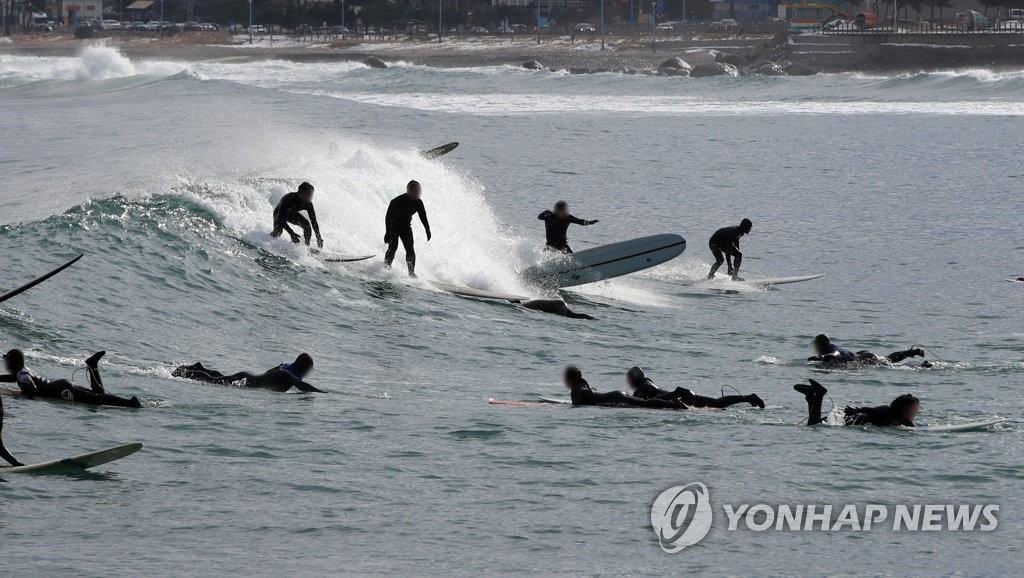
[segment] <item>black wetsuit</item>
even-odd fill
[[[592,389],[586,379],[581,379],[569,390],[573,406],[637,407],[659,409],[686,409],[686,406],[678,402],[656,399],[647,400],[638,398],[619,391],[599,393]]]
[[[19,466],[23,464],[13,457],[4,445],[2,434],[4,411],[2,400],[0,398],[0,456],[12,466]]]
[[[305,244],[309,245],[314,231],[320,245],[321,237],[313,202],[304,203],[297,192],[292,192],[283,196],[274,210],[274,227],[271,235],[278,238],[285,229],[294,238],[298,237],[288,224],[293,224],[302,227]],[[309,216],[308,220],[299,213],[305,210]]]
[[[243,371],[228,375],[215,370],[204,367],[200,362],[190,365],[183,365],[178,367],[172,372],[172,376],[221,385],[229,385],[240,383],[246,387],[268,389],[283,392],[293,387],[304,392],[325,392],[305,382],[297,376],[295,371],[290,364],[283,364],[261,374]]]
[[[873,407],[853,407],[847,406],[844,410],[844,421],[846,425],[868,425],[884,427],[897,426],[914,427],[913,422],[905,419],[895,410],[890,406],[885,405]],[[808,405],[808,425],[815,425],[825,422],[821,412],[824,396],[827,391],[819,390],[819,391],[805,394]]]
[[[569,254],[573,252],[567,241],[567,233],[568,227],[572,224],[582,225],[584,226],[592,224],[593,222],[577,218],[573,215],[569,215],[564,219],[559,219],[555,213],[549,210],[546,210],[538,215],[538,219],[545,222],[546,246],[551,249]]]
[[[429,240],[431,236],[430,227],[422,199],[415,199],[406,194],[402,194],[392,200],[389,205],[385,219],[386,231],[384,241],[388,246],[385,256],[385,263],[390,267],[398,248],[400,240],[406,253],[406,260],[410,274],[414,274],[415,270],[416,256],[414,246],[414,239],[411,225],[413,216],[418,214]]]
[[[666,391],[661,389],[649,378],[645,378],[643,383],[635,389],[633,395],[638,398],[645,399],[676,400],[690,407],[709,408],[723,408],[742,403],[751,403],[753,400],[751,396],[741,395],[734,395],[715,398],[697,395],[685,388],[678,387],[673,391]]]
[[[23,395],[29,398],[44,398],[57,399],[91,405],[139,408],[141,404],[137,397],[127,399],[105,393],[100,375],[97,369],[93,367],[87,367],[91,390],[78,386],[66,379],[46,380],[27,368],[23,368],[13,377]]]
[[[737,275],[742,261],[742,254],[739,250],[740,239],[744,234],[739,226],[719,228],[709,240],[709,247],[716,261],[711,270],[708,277],[713,278],[718,269],[728,258],[730,262],[728,274],[732,276]]]
[[[886,356],[879,356],[869,351],[863,350],[855,353],[829,343],[829,353],[810,357],[807,361],[814,361],[833,366],[840,366],[850,364],[876,365],[883,364],[896,364],[916,356],[924,356],[924,351],[918,348],[894,352]],[[925,364],[924,367],[930,367],[932,364]]]

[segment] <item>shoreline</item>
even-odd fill
[[[971,68],[997,70],[1019,70],[1024,68],[1024,38],[1017,35],[982,37],[942,37],[934,35],[877,35],[705,34],[659,39],[653,52],[649,40],[641,37],[608,37],[605,50],[592,38],[570,42],[568,37],[547,38],[538,44],[531,38],[469,37],[446,39],[444,43],[416,40],[303,42],[289,36],[259,38],[255,44],[242,43],[243,37],[217,33],[163,38],[124,36],[75,40],[71,36],[31,35],[10,37],[0,43],[0,55],[51,57],[75,57],[89,45],[109,46],[132,59],[195,62],[248,62],[266,60],[282,60],[294,62],[367,62],[382,68],[397,62],[441,68],[466,68],[508,66],[567,71],[575,74],[611,72],[671,76],[690,74],[664,68],[668,61],[679,57],[688,65],[705,69],[701,76],[759,74],[776,76],[824,73],[911,73]]]

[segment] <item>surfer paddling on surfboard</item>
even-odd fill
[[[297,192],[292,192],[284,195],[274,210],[273,214],[274,224],[271,236],[277,238],[286,230],[294,244],[300,243],[300,238],[288,224],[296,225],[302,228],[305,245],[310,246],[312,234],[315,232],[318,248],[323,248],[323,241],[319,228],[313,203],[314,188],[309,182],[303,182],[299,187]],[[300,214],[303,210],[308,214],[309,219]]]
[[[899,363],[906,359],[918,356],[923,358],[925,354],[921,348],[914,348],[903,351],[897,351],[883,357],[868,351],[851,352],[832,343],[827,335],[820,334],[815,337],[813,344],[816,355],[809,357],[808,361],[821,363],[828,366],[840,366],[853,364],[876,365],[889,365]],[[921,367],[932,367],[930,362],[922,362]]]
[[[135,408],[141,408],[141,403],[137,397],[126,399],[106,393],[98,369],[98,362],[105,355],[105,351],[97,352],[85,361],[90,383],[91,391],[76,385],[65,378],[51,381],[41,377],[25,365],[24,355],[21,350],[12,349],[4,357],[4,364],[10,375],[0,376],[0,381],[15,382],[25,397],[55,399],[85,404]]]
[[[719,228],[709,240],[709,247],[716,260],[706,278],[713,280],[717,271],[724,262],[728,264],[728,273],[733,281],[741,281],[745,280],[737,275],[742,261],[742,254],[739,249],[740,238],[752,231],[752,222],[744,217],[739,226]]]
[[[633,391],[633,396],[642,399],[649,400],[654,399],[681,402],[690,407],[709,408],[725,408],[736,404],[747,403],[754,407],[763,409],[765,404],[757,394],[723,396],[718,398],[714,398],[697,395],[685,388],[678,387],[673,391],[667,391],[660,388],[638,367],[633,367],[627,373],[627,383]]]
[[[406,260],[410,277],[416,277],[415,272],[416,256],[414,246],[414,238],[412,230],[412,217],[418,214],[425,230],[427,241],[431,239],[431,230],[427,217],[424,204],[421,198],[422,190],[420,183],[414,180],[408,183],[405,193],[396,197],[390,202],[385,219],[386,230],[384,240],[388,247],[385,256],[385,265],[390,268],[398,248],[400,240],[406,253]]]
[[[4,412],[2,400],[0,398],[0,456],[8,462],[12,466],[20,466],[24,465],[15,458],[13,456],[6,448],[3,442],[2,432]]]
[[[620,391],[615,391],[604,393],[599,393],[583,378],[581,370],[574,366],[569,366],[564,370],[563,379],[565,387],[570,390],[571,401],[573,406],[634,407],[656,409],[687,409],[686,405],[679,401],[655,399],[646,400],[632,396]]]
[[[844,408],[844,424],[849,425],[869,425],[887,427],[893,426],[914,427],[913,421],[919,412],[919,399],[908,393],[897,397],[888,405],[873,407],[854,407],[848,406]],[[811,379],[808,384],[797,384],[792,387],[805,396],[808,406],[808,425],[817,425],[825,421],[821,414],[821,408],[824,397],[829,391],[815,380]]]
[[[550,250],[557,251],[568,254],[574,253],[567,241],[567,228],[572,224],[587,226],[598,223],[598,220],[586,220],[580,219],[570,214],[568,203],[563,200],[555,203],[554,210],[546,210],[538,215],[538,219],[545,222],[546,248]]]
[[[313,370],[313,359],[308,353],[302,353],[290,364],[283,364],[261,374],[244,371],[228,375],[205,367],[200,363],[179,366],[172,372],[172,376],[221,385],[228,385],[240,383],[249,388],[258,388],[267,389],[279,392],[284,392],[294,387],[300,391],[310,393],[314,392],[327,393],[303,381]]]

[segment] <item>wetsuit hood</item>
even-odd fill
[[[635,366],[628,370],[627,375],[627,379],[630,384],[634,387],[638,387],[643,384],[646,379],[644,371],[639,367]]]
[[[24,355],[22,351],[18,349],[13,349],[4,354],[3,357],[4,361],[12,371],[19,371],[25,367]]]

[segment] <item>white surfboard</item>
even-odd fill
[[[319,258],[326,263],[342,263],[364,261],[374,257],[377,255],[355,255],[333,254],[320,254]]]
[[[143,443],[132,443],[64,459],[41,463],[22,466],[0,468],[0,473],[42,473],[69,470],[84,470],[115,461],[134,454],[143,447]]]
[[[682,254],[686,247],[686,241],[682,236],[674,234],[659,234],[605,245],[585,250],[569,255],[560,256],[526,270],[524,274],[527,278],[539,283],[564,287],[569,287],[592,283],[640,271],[666,262]]]
[[[563,399],[546,397],[540,397],[538,400],[539,403],[556,404],[571,404],[571,401]]]
[[[434,281],[430,283],[439,289],[459,296],[506,301],[518,303],[529,300],[531,298],[522,296],[511,294],[480,289],[437,281]]]
[[[1019,277],[1017,278],[1010,278],[1006,279],[1006,281],[1014,283],[1024,283],[1024,277]]]
[[[937,433],[948,432],[963,432],[974,431],[982,429],[1005,422],[1006,418],[990,418],[990,419],[952,424],[923,425],[919,425],[913,428],[904,428],[912,431]]]
[[[687,280],[680,283],[685,286],[695,286],[722,282],[753,287],[770,287],[778,285],[790,284],[804,282],[814,280],[823,277],[825,274],[814,274],[810,275],[785,277],[746,279],[743,281],[733,281],[727,276],[723,275],[710,280],[706,279]]]

